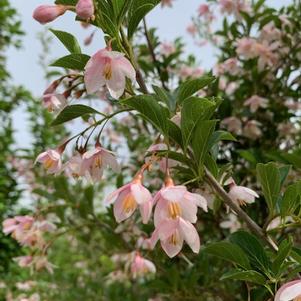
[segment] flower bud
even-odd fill
[[[68,6],[60,5],[41,5],[36,8],[33,13],[33,17],[34,19],[42,24],[46,24],[46,23],[54,21],[56,18],[64,14],[69,7]]]
[[[94,5],[93,0],[79,0],[76,6],[76,10],[77,16],[84,20],[86,20],[92,18],[94,15]]]

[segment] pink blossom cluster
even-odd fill
[[[85,151],[83,153],[79,153],[70,158],[66,163],[62,164],[62,152],[64,151],[64,147],[60,147],[55,150],[50,149],[42,153],[37,157],[36,162],[41,163],[48,173],[53,174],[58,174],[64,171],[66,175],[71,176],[76,178],[80,177],[84,177],[90,181],[99,181],[102,177],[104,169],[109,166],[115,171],[118,172],[119,170],[119,165],[116,159],[114,154],[110,151],[104,148],[98,143],[96,143],[95,148],[91,150]]]
[[[53,265],[49,263],[46,255],[47,247],[47,243],[45,239],[45,233],[52,233],[56,230],[56,226],[52,223],[46,220],[37,219],[31,216],[17,216],[4,220],[2,224],[3,228],[3,233],[7,235],[9,234],[19,243],[23,246],[29,247],[31,251],[32,255],[23,256],[15,258],[15,260],[20,267],[30,267],[37,271],[44,269],[47,269],[51,274],[53,271]]]
[[[245,0],[219,0],[218,3],[220,7],[221,12],[225,14],[232,15],[233,15],[238,18],[240,17],[240,12],[249,12],[251,8],[249,3]]]

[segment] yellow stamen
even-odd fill
[[[178,238],[175,232],[173,235],[172,233],[172,235],[169,239],[169,243],[173,245],[177,245],[178,243]]]
[[[45,168],[45,169],[49,169],[50,168],[54,165],[54,161],[50,158],[47,158],[45,162],[43,164]]]
[[[298,297],[293,300],[295,301],[301,301],[301,295],[299,296]]]
[[[103,71],[103,76],[104,76],[106,80],[110,80],[112,77],[112,70],[111,65],[110,63],[106,63],[104,68]]]
[[[181,208],[178,203],[174,202],[169,202],[168,209],[169,214],[172,219],[176,219],[177,217],[181,215],[182,211],[181,212]]]
[[[101,156],[97,156],[95,162],[95,166],[96,168],[100,168],[102,164],[102,160]]]
[[[132,194],[129,193],[124,199],[123,201],[122,208],[123,206],[123,211],[126,213],[128,213],[134,210],[135,210],[136,206],[136,202]]]

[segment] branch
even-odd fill
[[[266,235],[262,228],[255,223],[248,215],[245,211],[244,211],[230,198],[228,194],[223,188],[220,184],[213,176],[207,168],[205,166],[205,173],[207,182],[213,187],[216,192],[221,198],[238,216],[240,218],[246,223],[248,227],[253,233],[264,241],[272,250],[276,251],[278,250],[278,246],[276,244],[270,237],[266,236]]]

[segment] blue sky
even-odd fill
[[[23,48],[20,50],[9,49],[8,54],[8,68],[12,76],[13,81],[17,84],[22,84],[36,96],[40,96],[45,88],[47,84],[44,80],[44,75],[42,70],[38,63],[39,57],[42,51],[40,42],[37,38],[38,33],[45,31],[45,26],[41,25],[32,19],[32,12],[39,4],[53,4],[52,0],[10,0],[12,6],[16,8],[21,16],[23,29],[26,34],[23,40]],[[186,28],[190,21],[191,16],[196,13],[198,7],[205,0],[175,0],[173,9],[167,8],[163,9],[159,6],[149,15],[147,19],[150,26],[157,27],[159,35],[162,41],[172,41],[177,37],[182,36],[186,46],[186,50],[195,54],[201,62],[203,67],[211,67],[214,61],[214,54],[210,48],[199,48],[195,46],[192,40],[186,32]],[[56,29],[67,31],[76,35],[81,43],[90,31],[85,30],[76,22],[74,22],[74,14],[69,12],[47,26]],[[22,106],[15,112],[15,121],[14,125],[16,132],[16,137],[18,144],[22,147],[26,147],[30,146],[30,138],[26,130],[26,115]],[[67,54],[65,49],[58,41],[54,40],[51,47],[51,54],[50,61]],[[105,45],[104,44],[100,32],[94,40],[93,44],[85,49],[84,53],[92,54]],[[291,0],[269,0],[266,2],[276,7],[290,3]]]

